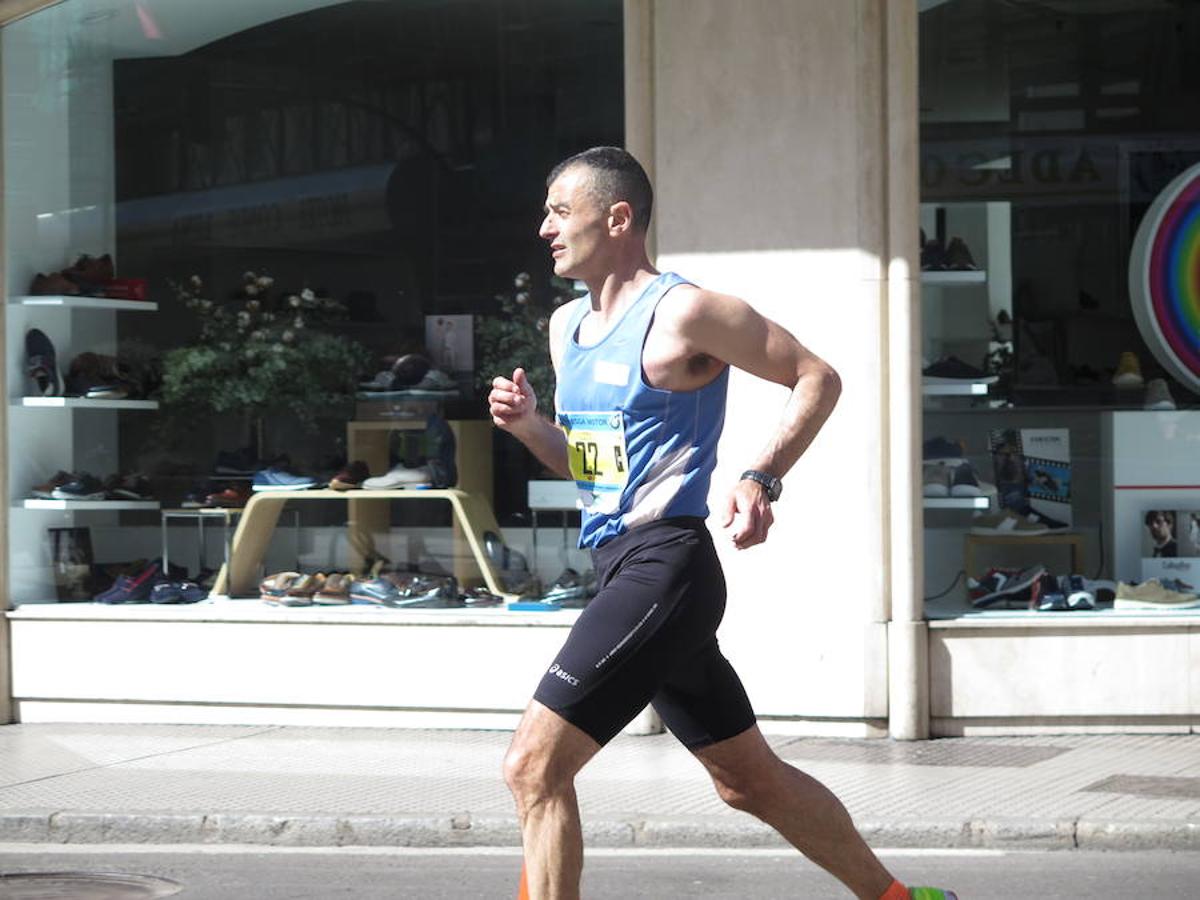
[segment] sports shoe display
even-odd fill
[[[51,492],[51,498],[59,500],[107,500],[107,494],[103,484],[97,478],[85,472],[73,474],[70,480],[60,484],[53,488]]]
[[[997,375],[990,375],[980,368],[968,364],[954,356],[946,356],[924,368],[922,373],[924,382],[928,384],[950,384],[964,382],[970,382],[988,384],[995,383],[998,379]]]
[[[25,338],[26,360],[26,371],[34,383],[35,393],[41,396],[57,396],[61,394],[59,375],[57,367],[55,350],[52,342],[41,330],[34,328],[27,332]]]
[[[942,498],[950,496],[952,467],[941,462],[923,464],[923,485],[922,490],[923,496],[933,498]]]
[[[923,460],[927,462],[938,460],[946,461],[951,460],[959,461],[965,457],[964,447],[961,442],[939,436],[928,439],[923,442]]]
[[[988,493],[988,488],[992,486],[980,480],[973,466],[966,461],[952,468],[950,483],[950,496],[957,497],[981,497]]]
[[[1194,587],[1177,579],[1151,579],[1138,583],[1118,582],[1113,609],[1124,610],[1163,610],[1200,608],[1200,598],[1194,591]]]
[[[978,580],[968,578],[968,595],[975,608],[985,608],[1001,602],[1011,602],[1023,600],[1037,581],[1046,574],[1045,566],[1037,565],[1021,570],[992,568]]]
[[[366,480],[370,479],[370,472],[365,462],[361,460],[353,460],[330,480],[329,487],[334,490],[343,491],[351,490],[360,488]]]
[[[1173,410],[1177,408],[1166,382],[1163,378],[1154,378],[1147,383],[1144,400],[1143,408],[1147,410]]]
[[[400,463],[383,475],[365,479],[360,486],[366,490],[389,490],[423,488],[431,487],[434,480],[433,475],[428,466],[419,466],[410,468]]]
[[[1138,357],[1132,352],[1127,351],[1121,353],[1116,370],[1112,378],[1113,385],[1119,388],[1139,388],[1143,386],[1144,381]]]
[[[253,477],[252,488],[253,492],[273,491],[304,490],[315,488],[318,483],[316,479],[309,476],[298,475],[279,467],[271,467],[258,471]]]
[[[959,271],[978,270],[979,266],[975,262],[969,249],[964,240],[959,237],[952,237],[946,248],[944,261],[947,269]]]
[[[978,515],[972,520],[971,532],[978,534],[1007,534],[1034,535],[1048,533],[1051,529],[1046,525],[1026,515],[1019,514],[1009,509],[1003,509],[997,512]]]

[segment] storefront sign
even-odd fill
[[[1200,392],[1200,164],[1196,164],[1171,181],[1152,203],[1137,231],[1130,256],[1129,285],[1131,304],[1138,327],[1150,350],[1169,373],[1190,390]]]
[[[990,200],[1111,194],[1117,190],[1117,144],[1113,139],[1055,138],[940,142],[923,142],[920,161],[921,193],[923,201],[949,201],[957,199]]]

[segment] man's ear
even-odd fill
[[[618,201],[610,207],[608,222],[610,233],[614,235],[632,230],[633,224],[633,213],[631,205],[626,201]]]

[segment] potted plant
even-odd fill
[[[270,413],[285,412],[307,426],[313,427],[319,412],[353,400],[356,382],[369,357],[364,347],[349,339],[323,330],[322,326],[345,314],[343,306],[335,300],[306,288],[296,293],[273,292],[274,280],[269,274],[247,271],[230,301],[213,301],[200,277],[195,275],[182,284],[171,284],[179,301],[196,316],[197,330],[193,343],[169,351],[164,358],[161,400],[174,413],[203,412],[244,416],[250,425],[252,450],[263,456],[263,418]]]

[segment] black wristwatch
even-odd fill
[[[742,473],[741,478],[751,480],[761,485],[765,488],[768,500],[772,502],[778,500],[782,491],[782,481],[778,478],[764,472],[756,470],[747,470]]]

